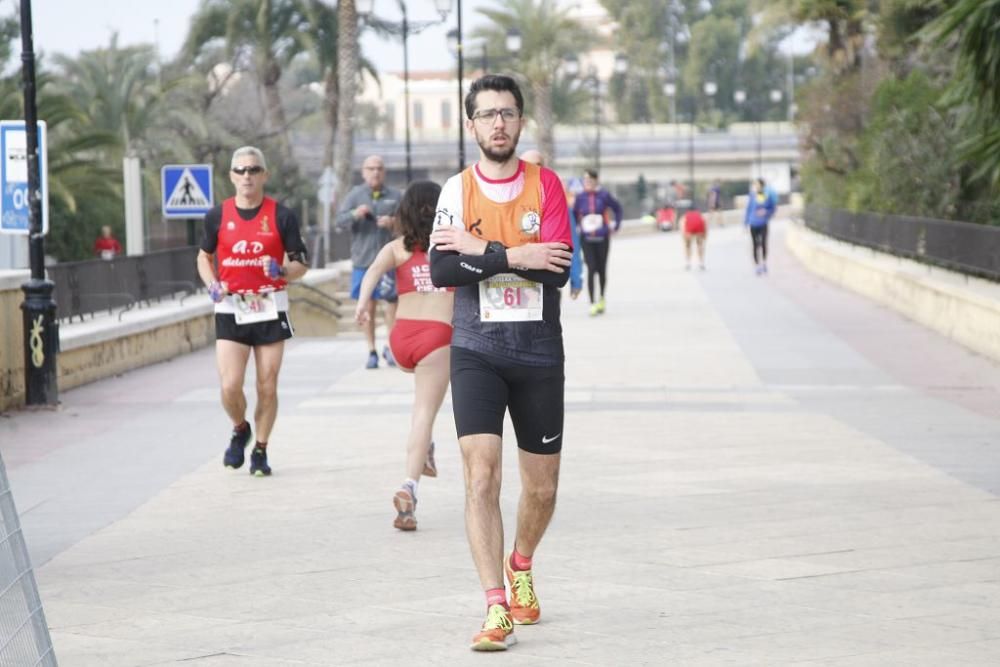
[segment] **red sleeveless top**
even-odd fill
[[[277,225],[277,202],[266,196],[257,214],[252,220],[244,220],[237,212],[234,197],[223,201],[217,248],[220,281],[226,284],[228,291],[234,293],[256,293],[284,289],[287,281],[269,279],[264,272],[265,264],[270,256],[283,264],[285,249]]]
[[[453,291],[453,288],[439,288],[434,286],[432,282],[428,254],[420,248],[414,248],[411,257],[405,262],[396,268],[396,288],[399,295],[415,292],[444,292]]]

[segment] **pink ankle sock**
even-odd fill
[[[524,571],[531,570],[532,564],[532,558],[521,555],[515,548],[512,552],[511,559],[511,568],[518,571]]]
[[[499,604],[509,609],[504,588],[494,588],[486,591],[487,608],[495,604]]]

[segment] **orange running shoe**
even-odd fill
[[[513,625],[511,613],[500,604],[494,604],[489,607],[486,619],[481,630],[472,640],[471,649],[477,651],[503,651],[517,642],[513,632]]]
[[[513,622],[519,625],[528,625],[538,623],[540,616],[540,607],[533,586],[532,570],[521,571],[513,569],[511,565],[512,552],[504,559],[504,568],[510,591],[510,605]]]

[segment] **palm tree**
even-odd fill
[[[977,178],[985,177],[994,188],[1000,184],[1000,133],[995,120],[1000,112],[1000,89],[996,86],[1000,76],[1000,45],[997,28],[1000,23],[1000,0],[959,0],[927,29],[928,33],[950,48],[952,42],[957,43],[957,60],[953,85],[945,101],[958,106],[961,125],[967,136],[960,146],[966,159],[976,166],[973,176]]]
[[[514,29],[521,33],[521,48],[518,54],[507,54],[503,65],[516,67],[515,75],[527,84],[529,98],[533,105],[530,115],[537,125],[539,150],[553,163],[555,154],[553,130],[555,121],[553,91],[561,64],[566,57],[579,52],[594,41],[595,36],[573,17],[570,8],[562,9],[556,0],[509,0],[506,9],[484,9],[478,10],[493,24],[476,33],[493,45],[504,44],[507,34]]]
[[[58,69],[58,92],[74,100],[84,118],[83,122],[92,129],[103,131],[117,138],[117,147],[107,156],[111,162],[129,153],[149,158],[152,152],[148,143],[144,141],[145,134],[156,123],[163,92],[155,73],[156,53],[151,46],[119,48],[117,35],[113,35],[108,47],[82,53],[75,59],[58,54],[53,58]]]
[[[183,51],[185,57],[194,60],[210,51],[214,40],[222,40],[225,44],[225,53],[239,66],[253,71],[262,90],[269,133],[277,136],[285,164],[294,165],[286,118],[279,88],[279,83],[284,69],[304,48],[302,35],[308,24],[300,3],[295,0],[203,0],[202,6],[192,19],[191,26]]]
[[[355,100],[359,88],[360,63],[358,37],[358,16],[354,0],[339,0],[337,10],[338,32],[337,53],[338,61],[338,84],[340,95],[336,133],[335,174],[336,182],[335,201],[342,202],[351,182],[351,172],[353,153],[353,135]]]

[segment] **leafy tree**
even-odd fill
[[[206,52],[214,54],[213,46],[219,39],[224,43],[226,55],[235,63],[237,69],[252,71],[262,90],[269,132],[277,137],[284,162],[289,167],[294,166],[288,133],[289,123],[285,114],[279,82],[283,72],[293,58],[304,50],[303,34],[308,22],[297,0],[203,0],[201,7],[192,19],[190,29],[182,52],[189,60],[196,60]]]
[[[934,23],[928,27],[928,32],[941,43],[948,42],[958,50],[953,84],[945,101],[960,105],[960,121],[965,137],[960,146],[966,159],[979,166],[973,173],[973,178],[984,178],[994,187],[1000,184],[1000,129],[995,122],[1000,112],[1000,87],[996,86],[1000,78],[1000,0],[958,0]]]

